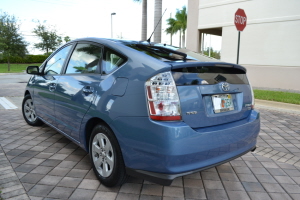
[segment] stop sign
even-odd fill
[[[243,9],[238,9],[235,14],[234,18],[234,22],[236,27],[238,31],[243,31],[246,26],[247,21],[247,17]]]

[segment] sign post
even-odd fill
[[[240,32],[243,31],[246,26],[247,22],[247,17],[243,9],[238,9],[235,14],[234,18],[234,22],[237,30],[238,30],[238,39],[237,56],[237,65],[239,62],[239,54],[240,38]]]

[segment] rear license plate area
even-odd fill
[[[211,98],[212,96],[213,107],[214,113],[219,113],[226,112],[234,110],[233,102],[232,99],[232,95],[230,94],[220,94],[218,95],[212,95]]]

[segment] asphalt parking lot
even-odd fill
[[[261,129],[258,140],[258,147],[256,151],[245,155],[232,161],[210,169],[176,179],[171,186],[162,186],[139,179],[131,178],[122,187],[108,188],[104,187],[94,176],[88,155],[81,149],[69,140],[46,125],[39,127],[30,127],[23,119],[20,108],[21,94],[16,90],[13,95],[2,87],[3,91],[0,90],[0,97],[4,97],[19,108],[13,109],[5,109],[0,104],[0,162],[0,184],[1,196],[5,199],[93,199],[108,200],[112,199],[125,200],[158,200],[225,199],[243,200],[252,199],[300,199],[300,112],[284,109],[279,109],[270,107],[256,106],[261,113]]]

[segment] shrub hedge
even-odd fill
[[[11,56],[10,59],[10,63],[43,63],[48,57],[48,55],[26,55],[25,57]],[[7,63],[7,58],[5,57],[0,57],[0,63]]]

